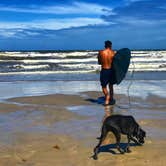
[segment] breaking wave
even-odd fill
[[[100,65],[97,64],[97,56],[98,52],[96,51],[63,51],[65,52],[59,51],[61,52],[55,51],[57,52],[0,52],[0,74],[4,74],[6,73],[11,74],[18,73],[16,74],[23,73],[37,73],[35,72],[44,73],[81,73],[98,72],[100,69]],[[131,63],[129,67],[129,71],[162,71],[166,71],[166,51],[132,51],[132,56]]]

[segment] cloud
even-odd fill
[[[12,30],[8,31],[7,31],[4,29],[0,29],[0,35],[1,37],[5,37],[6,38],[15,36],[16,32]]]
[[[113,43],[113,48],[116,49],[127,47],[131,49],[151,48],[153,49],[158,48],[159,49],[165,48],[166,37],[163,36],[166,32],[165,26],[156,25],[151,27],[145,28],[144,26],[140,27],[135,27],[124,25],[125,26],[117,25],[111,26],[105,25],[107,26],[90,26],[71,28],[61,30],[27,29],[21,30],[23,29],[15,29],[16,34],[17,38],[16,37],[8,39],[6,38],[0,38],[0,47],[6,49],[35,49],[102,49],[105,40],[110,39]],[[31,35],[29,34],[36,34],[37,35]]]
[[[54,19],[40,20],[36,20],[28,22],[0,22],[1,31],[2,29],[6,29],[6,31],[12,29],[45,29],[56,30],[69,28],[74,27],[78,27],[92,25],[107,25],[111,23],[109,23],[104,21],[103,19],[99,18],[80,17],[76,18],[72,18]]]
[[[144,1],[146,0],[126,0],[124,1],[128,4],[133,2]]]
[[[0,36],[7,37],[14,37],[14,36],[18,37],[18,34],[25,30],[26,28],[26,33],[29,28],[29,30],[35,30],[37,30],[35,29],[42,30],[59,30],[72,28],[90,26],[109,25],[112,23],[108,22],[107,22],[100,18],[79,17],[77,18],[72,18],[54,19],[40,20],[36,20],[28,22],[0,22]],[[29,32],[25,35],[29,36],[34,35],[39,35],[34,32]]]
[[[106,13],[109,11],[110,13],[112,10],[112,9],[108,7],[101,5],[93,3],[75,2],[71,3],[73,4],[67,5],[61,5],[43,6],[37,6],[33,5],[33,6],[21,7],[23,8],[8,6],[0,6],[0,11],[17,12],[22,13],[26,13],[43,14],[87,14],[93,14],[98,15]]]
[[[165,48],[166,37],[165,39],[164,35],[166,32],[166,4],[165,0],[124,0],[123,3],[118,4],[114,4],[114,8],[94,3],[73,2],[72,4],[48,6],[28,6],[23,8],[19,7],[4,7],[0,6],[0,11],[9,11],[4,13],[8,13],[9,15],[16,14],[13,20],[0,21],[0,46],[9,49],[21,48],[28,49],[94,49],[94,48],[98,49],[102,47],[104,40],[109,39],[113,41],[114,48],[128,47],[135,48]],[[19,15],[24,15],[26,18],[30,16],[27,20],[21,21],[16,21],[17,14]],[[19,12],[17,13],[10,13],[12,12]]]
[[[113,14],[112,9],[103,5],[100,5],[95,3],[73,2],[74,3],[63,5],[41,6],[33,5],[25,7],[4,6],[0,6],[0,10],[1,12],[6,11],[8,11],[10,16],[11,14],[10,12],[24,13],[22,14],[26,15],[27,13],[31,13],[32,15],[37,14],[45,14],[46,16],[47,17],[42,17],[42,15],[37,19],[33,19],[26,21],[0,21],[0,36],[7,37],[12,37],[17,36],[18,32],[19,33],[18,29],[30,29],[28,30],[37,29],[57,30],[75,27],[80,27],[92,25],[107,25],[112,23],[108,22],[99,17],[101,16],[99,15],[109,13]],[[58,15],[59,18],[52,16],[50,19],[47,15],[48,14],[53,14]],[[27,35],[31,35],[31,34],[32,33],[27,33]],[[32,35],[36,35],[37,34],[32,34]],[[47,19],[44,18],[48,17]]]
[[[130,0],[130,1],[131,2],[124,6],[118,7],[112,10],[112,13],[109,14],[103,15],[102,18],[106,21],[116,22],[119,23],[123,22],[124,23],[134,23],[135,25],[136,21],[138,24],[142,22],[143,23],[148,23],[152,22],[152,23],[160,21],[165,21],[166,19],[166,10],[165,5],[166,7],[166,1],[164,0],[159,1],[157,0],[144,0],[138,1],[134,0]],[[112,15],[113,12],[117,14]]]
[[[20,39],[25,37],[32,36],[30,37],[41,35],[41,34],[40,32],[36,30],[24,29],[15,28],[13,29],[0,29],[0,37],[3,38],[20,38]]]

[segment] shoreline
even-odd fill
[[[69,95],[77,94],[77,95],[83,92],[90,91],[94,91],[101,92],[101,88],[100,83],[99,81],[62,81],[58,80],[60,81],[28,81],[6,82],[0,82],[0,101],[3,101],[9,98],[19,97],[34,96],[38,96],[56,94],[71,94]],[[153,95],[166,98],[166,92],[165,94],[166,84],[166,80],[138,80],[128,81],[124,80],[120,85],[114,85],[114,90],[116,94],[123,94],[132,97],[140,97],[144,99],[148,97],[148,95]]]
[[[15,74],[13,73],[4,73],[0,74],[0,82],[9,82],[28,81],[34,81],[32,82],[41,81],[82,81],[98,81],[99,79],[99,71],[96,73],[97,72],[89,73],[90,72],[86,73],[63,73],[60,74],[56,73],[49,73],[41,71],[37,71],[37,73],[33,72],[28,73],[26,72],[22,73],[16,72]],[[143,80],[147,81],[152,80],[156,81],[165,80],[164,78],[166,78],[166,71],[136,71],[133,69],[132,71],[128,72],[126,76],[125,81],[135,80],[139,81],[140,80],[144,81]]]

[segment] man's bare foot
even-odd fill
[[[110,105],[114,105],[116,102],[114,98],[111,98],[109,103]]]

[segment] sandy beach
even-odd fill
[[[102,92],[90,91],[73,94],[55,94],[39,96],[29,96],[12,98],[1,101],[0,106],[0,165],[3,166],[71,166],[80,166],[84,165],[91,166],[107,166],[111,164],[118,165],[116,166],[145,165],[164,166],[166,163],[165,155],[166,151],[166,135],[165,124],[166,126],[165,98],[154,95],[150,95],[145,98],[135,97],[131,97],[131,105],[126,105],[128,102],[128,97],[122,94],[116,95],[115,96],[117,103],[113,106],[106,107],[102,106],[103,98]],[[99,159],[96,161],[92,158],[94,146],[99,142],[96,138],[100,135],[100,129],[104,118],[113,114],[133,115],[137,121],[147,133],[145,144],[142,146],[137,146],[133,143],[131,143],[131,153],[119,154],[115,147],[115,140],[111,132],[104,142],[99,154]],[[127,140],[125,136],[122,136],[122,147],[126,146]]]
[[[166,43],[166,0],[114,0],[110,1],[94,0],[0,0],[0,166],[166,166]],[[108,132],[106,138],[99,143],[105,134],[101,135],[101,128],[103,132],[110,129],[116,134],[116,138],[112,132]],[[116,126],[120,128],[120,132],[129,134],[125,135],[121,134],[120,145]],[[128,116],[122,120],[118,116],[110,117],[114,115],[124,115]],[[144,145],[137,145],[144,142],[143,138],[146,134]],[[100,153],[94,155],[94,149]],[[104,121],[108,117],[108,121]]]

